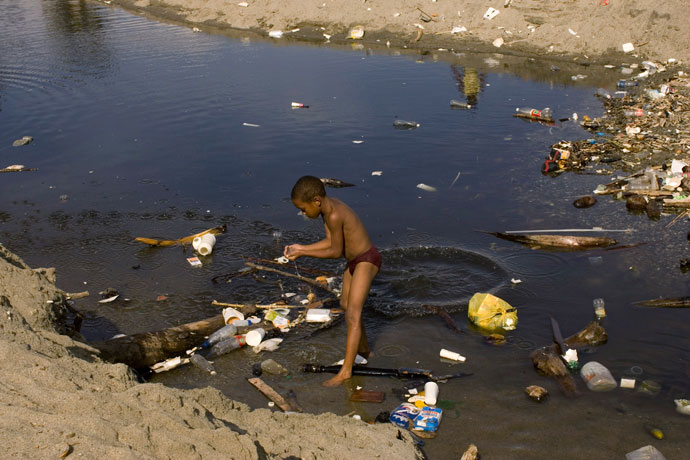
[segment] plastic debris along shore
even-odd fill
[[[365,33],[363,26],[359,25],[354,27],[349,31],[347,38],[350,39],[356,40],[361,39],[364,37]]]

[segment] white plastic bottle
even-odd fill
[[[582,366],[580,373],[590,390],[600,392],[613,390],[617,387],[617,383],[608,369],[601,364],[595,361],[591,361]]]

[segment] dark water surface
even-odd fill
[[[589,136],[571,121],[549,127],[512,118],[516,106],[552,107],[557,117],[602,113],[591,85],[611,86],[620,73],[592,66],[549,70],[550,64],[516,57],[455,55],[441,51],[422,56],[383,49],[304,46],[192,32],[189,28],[157,23],[87,1],[5,1],[0,6],[0,166],[23,164],[39,171],[0,175],[0,241],[34,266],[56,266],[59,286],[67,291],[89,290],[93,296],[75,303],[87,316],[82,332],[89,340],[153,330],[217,315],[210,301],[269,302],[281,295],[278,287],[249,278],[213,285],[211,278],[243,268],[242,256],[277,258],[284,244],[321,239],[322,223],[303,221],[288,199],[293,182],[303,174],[340,178],[357,186],[328,191],[357,210],[385,259],[365,315],[376,367],[425,367],[440,373],[471,372],[475,375],[440,385],[445,412],[438,437],[423,448],[431,459],[456,458],[473,441],[486,459],[623,458],[625,453],[652,442],[670,459],[688,458],[688,418],[675,412],[673,398],[690,397],[690,310],[634,307],[637,300],[688,295],[690,286],[677,261],[688,256],[685,221],[664,229],[673,216],[662,216],[660,223],[626,213],[621,203],[603,197],[592,209],[578,210],[570,203],[609,178],[593,175],[542,176],[538,169],[552,142]],[[600,360],[616,376],[658,381],[662,390],[656,397],[624,389],[598,395],[581,386],[582,396],[566,400],[554,382],[536,375],[528,356],[532,349],[551,342],[549,314],[557,318],[566,337],[593,320],[592,298],[606,300],[608,344],[581,355],[581,361]],[[303,361],[332,362],[343,356],[345,328],[343,323],[309,339],[289,340],[272,357],[292,370],[291,377],[264,377],[279,391],[295,390],[302,406],[310,412],[360,413],[365,420],[397,405],[395,380],[356,377],[352,383],[387,392],[383,405],[349,404],[345,389],[321,389],[322,376],[300,374]],[[561,253],[530,250],[480,232],[522,229],[589,228],[594,226],[635,231],[612,235],[624,243],[649,242],[646,246],[628,250]],[[154,381],[180,387],[214,386],[254,407],[265,407],[265,400],[246,383],[252,364],[268,357],[244,349],[216,360],[217,377],[207,376],[191,366],[157,376]],[[519,325],[502,348],[486,345],[480,333],[467,325],[466,302],[477,291],[492,291],[518,308]],[[191,269],[181,248],[151,249],[133,241],[136,236],[178,238],[223,223],[229,228],[201,269]],[[458,336],[420,305],[444,305],[466,333]],[[540,406],[526,399],[522,389],[531,383],[545,386],[553,395]],[[131,301],[101,305],[95,293],[112,285]],[[452,366],[437,359],[442,346],[466,355],[467,363]],[[478,104],[470,111],[450,111],[448,100],[468,98]],[[398,131],[391,126],[396,117],[421,123],[415,131]],[[311,267],[341,272],[341,261],[304,261]],[[14,148],[11,142],[25,134],[36,138],[29,146]],[[646,426],[660,427],[667,436],[662,442],[651,437]],[[291,110],[290,101],[308,103],[309,109]],[[419,182],[438,188],[437,193],[417,189]],[[297,292],[305,287],[287,282],[283,288]],[[589,74],[575,84],[570,75]]]

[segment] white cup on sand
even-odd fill
[[[262,341],[266,333],[263,328],[257,328],[247,332],[246,337],[246,344],[253,347],[259,345]]]
[[[424,387],[424,403],[430,406],[434,406],[436,405],[439,392],[439,388],[436,382],[427,382]]]

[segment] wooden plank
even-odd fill
[[[275,390],[268,385],[261,379],[256,377],[254,378],[249,378],[247,381],[255,387],[270,400],[274,402],[279,408],[285,412],[288,412],[292,410],[291,406],[287,403],[283,397],[278,394]]]
[[[363,389],[361,390],[357,390],[353,392],[350,398],[350,401],[355,402],[372,402],[379,403],[383,402],[386,394],[382,391],[367,390]]]

